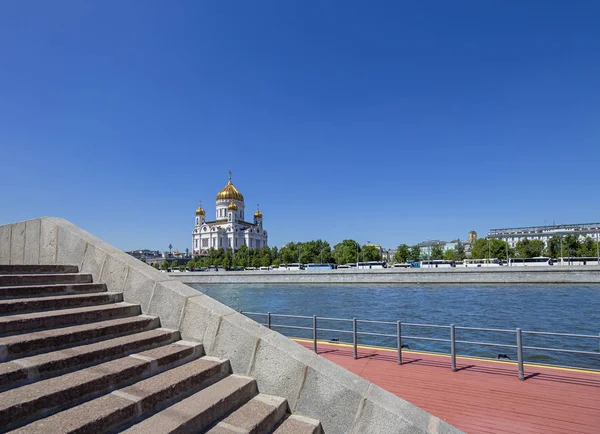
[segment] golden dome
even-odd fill
[[[255,213],[254,212],[254,217],[257,218],[263,218],[263,216],[259,209],[258,205],[257,208],[257,209]]]
[[[216,200],[233,200],[244,201],[243,195],[240,193],[232,183],[230,178],[228,183],[217,195]]]
[[[233,210],[237,211],[238,209],[238,208],[234,201],[232,199],[229,205],[228,204],[228,208],[229,210]]]
[[[203,209],[201,205],[200,206],[196,211],[196,215],[198,216],[201,215],[205,215],[205,211]]]

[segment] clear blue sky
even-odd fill
[[[437,2],[269,1],[5,1],[0,5],[0,224],[49,214],[64,217],[120,248],[190,248],[194,211],[200,198],[212,218],[216,193],[226,184],[229,168],[251,211],[260,202],[271,245],[320,238],[335,243],[347,237],[390,247],[430,239],[466,238],[469,229],[483,234],[493,227],[600,221],[600,1],[441,1]]]

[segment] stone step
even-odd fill
[[[273,432],[273,434],[323,434],[323,430],[319,421],[298,415],[292,414],[279,425]]]
[[[265,434],[270,433],[286,414],[288,407],[286,399],[271,395],[259,394],[243,405],[207,432],[210,434],[237,434],[241,433],[256,434]]]
[[[18,299],[0,300],[0,315],[7,315],[48,310],[54,310],[95,305],[102,305],[112,303],[123,302],[123,294],[118,292],[102,292],[98,293],[71,295],[65,295],[41,297]]]
[[[0,388],[5,389],[15,387],[23,383],[32,382],[51,377],[67,372],[121,357],[130,354],[174,342],[180,338],[179,332],[166,329],[155,329],[85,345],[70,348],[11,361],[0,364]]]
[[[7,274],[33,274],[56,273],[78,273],[78,267],[74,265],[28,265],[30,264],[23,265],[19,265],[15,264],[13,265],[0,265],[0,275]]]
[[[203,432],[219,420],[239,407],[257,394],[256,381],[250,378],[236,375],[231,375],[220,381],[161,411],[124,431],[125,433],[156,434],[178,432]]]
[[[92,283],[92,275],[88,274],[7,274],[5,275],[0,275],[0,286],[16,286],[35,285],[81,283]]]
[[[200,345],[181,341],[175,343],[136,354],[49,379],[40,381],[0,393],[0,427],[4,430],[13,429],[48,415],[105,394],[117,388],[124,387],[172,367],[177,366],[199,357],[202,349]]]
[[[93,306],[42,312],[21,314],[3,317],[0,317],[0,335],[23,333],[34,330],[55,328],[63,326],[86,323],[114,318],[119,318],[141,315],[141,309],[139,305],[125,302],[98,306]]]
[[[230,366],[228,361],[211,357],[203,357],[113,392],[109,394],[55,414],[46,418],[38,420],[15,431],[22,434],[45,433],[69,433],[117,431],[118,427],[126,426],[144,417],[170,405],[175,401],[190,395],[226,377],[230,372]]]
[[[107,288],[105,284],[97,283],[77,283],[75,284],[61,284],[21,286],[10,286],[0,287],[0,299],[8,299],[32,297],[49,296],[75,294],[101,292],[107,291]]]
[[[131,317],[121,318],[87,324],[52,329],[35,332],[4,337],[0,338],[0,363],[16,358],[29,356],[52,349],[57,350],[84,343],[91,343],[103,339],[107,339],[153,329],[160,327],[160,322],[157,317],[142,315]]]

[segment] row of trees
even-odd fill
[[[497,239],[478,239],[473,245],[471,251],[472,257],[477,259],[490,258],[507,259],[507,255],[512,258],[531,258],[541,256],[546,256],[555,259],[561,257],[596,257],[598,254],[598,243],[588,236],[584,241],[580,241],[578,236],[570,234],[563,237],[557,236],[550,238],[547,247],[543,241],[525,238],[516,243],[515,249],[510,247],[505,241]]]
[[[206,257],[196,256],[186,264],[175,261],[171,262],[165,261],[161,267],[165,270],[174,266],[184,268],[208,267],[212,266],[228,268],[233,267],[259,267],[295,263],[329,263],[344,264],[365,261],[376,261],[381,259],[379,248],[373,245],[361,245],[350,238],[337,244],[332,249],[328,241],[318,240],[303,242],[290,242],[280,249],[267,247],[249,250],[245,245],[239,247],[236,251],[210,248]],[[518,242],[515,248],[511,248],[505,241],[497,239],[479,239],[471,246],[471,256],[476,259],[495,258],[504,260],[508,257],[529,258],[540,256],[548,256],[556,259],[561,256],[582,257],[596,257],[598,245],[590,236],[582,242],[575,235],[568,235],[564,237],[552,237],[546,247],[542,241],[525,239]],[[454,248],[444,251],[444,244],[433,244],[424,255],[419,245],[409,246],[405,244],[399,245],[393,258],[394,262],[403,263],[425,259],[442,260],[440,259],[459,261],[466,258],[464,244],[458,241]]]

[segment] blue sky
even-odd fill
[[[209,216],[213,216],[215,195],[226,183],[229,168],[250,209],[260,202],[271,245],[320,238],[335,243],[347,237],[393,247],[429,239],[466,238],[469,229],[483,234],[492,227],[600,221],[599,180],[600,136],[600,3],[594,1],[320,2],[282,1],[38,1],[12,1],[0,5],[0,182],[3,187],[0,224],[46,215],[62,216],[122,249],[140,248],[165,249],[170,243],[181,251],[190,246],[194,211],[201,198]]]

